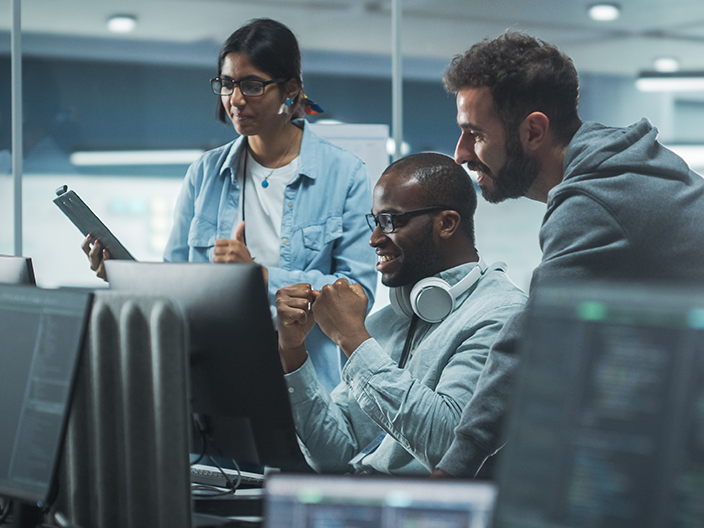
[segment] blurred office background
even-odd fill
[[[285,23],[296,33],[302,48],[305,91],[326,110],[308,121],[326,120],[356,124],[392,124],[391,55],[391,0],[36,0],[22,2],[23,93],[24,103],[23,253],[33,258],[38,283],[43,286],[102,286],[89,269],[80,247],[83,237],[52,202],[55,188],[65,184],[79,193],[138,260],[160,260],[170,228],[173,206],[189,161],[200,152],[228,142],[236,137],[232,127],[217,123],[209,79],[217,75],[217,53],[222,40],[251,17],[272,17]],[[704,158],[697,149],[704,148],[704,90],[644,92],[635,87],[642,71],[704,71],[704,3],[699,0],[623,0],[611,10],[611,20],[590,17],[591,2],[555,0],[403,0],[401,44],[403,55],[403,152],[437,151],[452,155],[458,135],[454,97],[443,92],[441,76],[450,59],[484,37],[493,38],[508,28],[525,31],[557,46],[573,58],[581,79],[581,118],[621,127],[647,116],[660,130],[663,143],[677,146],[692,166],[702,172]],[[476,220],[477,246],[487,261],[505,260],[515,282],[526,289],[540,257],[538,233],[545,205],[523,199],[493,206],[480,199]],[[0,0],[0,253],[13,254],[13,215],[11,165],[10,86],[11,0]],[[112,32],[107,24],[114,15],[124,15],[135,24],[130,31]]]

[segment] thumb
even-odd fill
[[[364,289],[361,284],[357,283],[354,283],[349,286],[352,290],[357,296],[367,298]]]
[[[238,226],[236,230],[234,238],[237,241],[244,243],[244,235],[245,223],[243,220]]]

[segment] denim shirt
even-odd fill
[[[275,307],[275,293],[283,286],[298,283],[310,283],[315,290],[342,277],[364,286],[371,307],[376,286],[375,253],[368,243],[370,234],[364,216],[373,207],[370,180],[364,163],[353,154],[315,135],[304,120],[295,120],[295,124],[303,129],[299,160],[299,175],[285,188],[281,226],[279,268],[268,267],[268,294],[271,307]],[[173,227],[164,255],[164,261],[212,262],[215,239],[230,239],[237,215],[240,190],[235,174],[246,143],[241,138],[205,153],[190,166],[176,204]],[[316,326],[305,341],[314,367],[323,384],[332,390],[340,381],[341,352]]]
[[[472,396],[492,344],[506,321],[523,307],[527,296],[502,271],[490,268],[473,287],[458,297],[456,309],[442,322],[433,324],[420,320],[415,329],[410,358],[404,370],[398,364],[410,325],[410,318],[397,315],[389,305],[368,318],[365,325],[371,336],[354,351],[343,370],[343,382],[331,393],[325,390],[308,360],[300,369],[286,375],[296,428],[305,455],[311,467],[320,472],[379,472],[393,474],[429,474],[450,446],[463,409]],[[477,263],[467,263],[442,272],[438,276],[453,285],[470,272]],[[379,446],[350,466],[348,462],[381,434],[385,435]]]

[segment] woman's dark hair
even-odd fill
[[[219,76],[226,56],[232,53],[244,53],[252,64],[258,69],[269,74],[274,78],[296,79],[302,89],[301,58],[299,47],[296,38],[289,28],[280,22],[266,18],[252,20],[234,32],[225,42],[220,51],[218,61],[218,74]],[[300,103],[302,90],[295,97],[291,112],[292,119],[302,115],[302,108]],[[216,114],[219,121],[227,124],[227,116],[220,97],[217,100]]]

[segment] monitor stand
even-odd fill
[[[13,519],[12,528],[35,528],[43,523],[43,512],[41,508],[35,505],[34,505],[14,500],[12,512]]]

